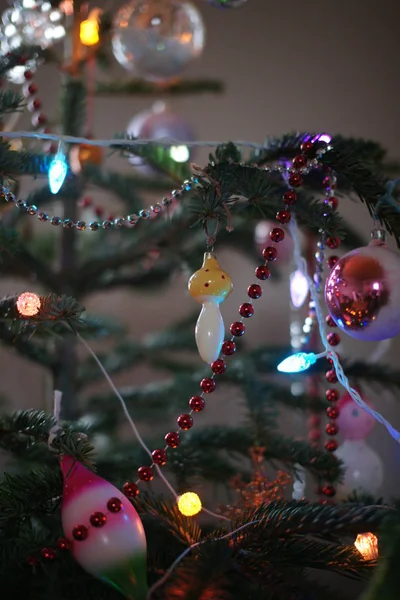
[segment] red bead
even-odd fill
[[[152,452],[152,458],[154,463],[158,465],[163,466],[166,464],[167,460],[167,455],[164,449],[157,449]]]
[[[308,437],[311,442],[315,442],[319,441],[321,436],[321,432],[317,429],[314,429],[309,432]]]
[[[335,402],[339,400],[340,396],[340,395],[337,389],[328,389],[325,394],[328,401],[331,402]]]
[[[216,359],[211,365],[211,369],[214,373],[219,374],[223,374],[226,370],[226,363],[221,359]]]
[[[327,263],[329,268],[332,269],[336,264],[339,259],[339,257],[334,255],[329,257],[328,256]]]
[[[325,428],[326,434],[332,436],[337,435],[337,434],[339,430],[337,425],[335,424],[337,423],[328,423]]]
[[[175,449],[176,448],[180,445],[180,438],[178,433],[174,432],[170,432],[165,435],[165,441],[168,446]]]
[[[56,545],[57,550],[61,551],[65,551],[69,550],[71,545],[68,539],[64,537],[62,537],[57,540]]]
[[[325,320],[328,327],[335,328],[337,326],[335,322],[331,316],[329,315],[328,315]]]
[[[341,243],[341,242],[340,238],[336,237],[328,237],[326,240],[326,245],[331,249],[335,249],[339,247]]]
[[[243,323],[237,321],[237,322],[232,323],[230,327],[230,331],[234,336],[238,337],[242,336],[245,332],[245,327]]]
[[[54,560],[56,556],[56,554],[55,550],[51,548],[45,547],[46,548],[42,548],[40,552],[42,557],[46,560]]]
[[[293,166],[296,168],[301,168],[306,166],[307,162],[307,160],[305,156],[303,155],[297,155],[293,160]]]
[[[211,393],[215,390],[216,386],[216,383],[214,379],[210,378],[204,378],[200,383],[200,387],[204,393]]]
[[[33,101],[29,102],[28,106],[28,110],[31,112],[33,112],[36,110],[40,109],[42,105],[42,103],[39,98],[35,98]]]
[[[330,369],[332,370],[327,371],[325,375],[326,379],[328,383],[337,383],[338,380],[337,377],[336,373],[334,369]]]
[[[101,512],[96,512],[92,514],[90,518],[90,522],[93,527],[99,528],[103,527],[106,523],[107,522],[107,518],[105,514]]]
[[[105,221],[106,220],[107,221],[114,222],[115,218],[115,216],[110,214],[106,217]]]
[[[192,417],[188,414],[183,414],[178,417],[177,422],[180,428],[185,431],[189,430],[193,425],[193,421]]]
[[[321,421],[320,417],[317,415],[312,415],[308,418],[307,423],[308,426],[311,430],[311,428],[315,428],[319,426]]]
[[[274,247],[269,246],[269,247],[264,248],[263,252],[262,252],[264,259],[270,262],[275,261],[277,257],[277,249]]]
[[[302,183],[302,178],[300,174],[298,173],[291,173],[288,180],[290,186],[295,187],[299,187]]]
[[[154,474],[153,476],[153,471],[151,467],[150,467],[143,466],[138,469],[138,476],[141,481],[143,481],[148,482],[153,480]]]
[[[302,152],[307,155],[309,155],[314,149],[314,144],[310,141],[306,141],[302,143],[300,147]]]
[[[335,496],[336,492],[334,487],[331,485],[325,485],[321,490],[324,495],[328,497],[332,497]]]
[[[328,343],[332,346],[336,346],[340,344],[340,336],[336,333],[332,333],[332,332],[327,335],[327,339]]]
[[[288,190],[288,191],[284,193],[283,200],[286,205],[290,206],[295,204],[297,200],[297,195],[295,191],[293,190]]]
[[[201,412],[205,407],[205,400],[200,396],[193,396],[189,401],[189,405],[192,410],[197,413],[197,412]]]
[[[104,213],[104,209],[100,207],[95,207],[94,211],[96,215],[96,216],[101,217],[102,217]]]
[[[283,224],[288,224],[291,219],[291,215],[289,211],[285,210],[282,210],[277,212],[276,217],[277,221]]]
[[[256,277],[260,280],[265,280],[269,278],[270,276],[270,272],[268,268],[264,265],[260,265],[260,266],[256,268],[255,273]]]
[[[29,565],[33,567],[36,567],[39,563],[38,559],[37,558],[33,556],[29,556],[27,559],[28,566]]]
[[[282,241],[285,237],[285,233],[283,229],[279,228],[273,228],[270,232],[270,238],[273,242],[278,243]]]
[[[340,412],[338,408],[336,407],[331,406],[326,409],[326,413],[328,417],[329,418],[333,420],[337,419],[339,416]]]
[[[329,204],[332,210],[336,210],[338,208],[339,202],[337,198],[335,197],[330,197],[328,201],[329,201]]]
[[[236,351],[236,344],[232,341],[225,341],[222,345],[221,351],[225,356],[229,356],[233,355]]]
[[[32,124],[36,127],[45,124],[47,120],[46,116],[42,113],[35,115],[32,118]]]
[[[327,360],[330,365],[333,365],[334,364],[332,358],[329,356],[327,356]],[[340,362],[340,354],[336,353],[337,358]]]
[[[239,309],[239,313],[242,317],[247,318],[251,318],[254,314],[254,306],[250,303],[244,303],[240,305]],[[257,274],[257,269],[256,272]]]
[[[261,287],[257,284],[253,284],[249,286],[247,290],[248,296],[253,299],[257,299],[261,297],[262,293],[262,291]]]
[[[332,439],[333,440],[327,440],[325,443],[325,449],[329,452],[333,452],[337,450],[338,446],[338,444],[336,440]]]
[[[91,206],[93,202],[92,198],[87,196],[86,196],[82,199],[81,204],[81,206],[85,208],[87,208]]]
[[[110,499],[109,499],[107,503],[107,508],[110,512],[114,513],[118,513],[122,510],[123,504],[120,498],[114,497]],[[145,468],[147,467],[143,467],[141,468]]]
[[[24,73],[24,77],[27,81],[32,79],[33,78],[33,74],[32,71],[28,70],[27,69]]]
[[[36,94],[38,89],[36,84],[32,83],[29,83],[31,84],[25,86],[23,91],[25,97],[31,96]]]
[[[124,495],[128,498],[133,498],[140,494],[138,486],[135,483],[131,482],[126,482],[123,486],[122,491]]]
[[[82,525],[78,525],[73,528],[73,532],[72,533],[75,540],[79,541],[83,541],[87,539],[88,535],[88,529],[86,526]]]

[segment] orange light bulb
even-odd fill
[[[41,307],[41,301],[39,296],[33,293],[29,292],[24,292],[18,296],[16,304],[19,314],[23,317],[32,317],[38,314]]]

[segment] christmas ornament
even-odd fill
[[[193,141],[195,138],[194,132],[190,125],[179,115],[169,110],[164,102],[158,102],[153,105],[151,109],[140,112],[132,119],[127,128],[127,134],[135,138],[156,140],[165,138],[180,141]],[[191,151],[187,146],[178,144],[167,149],[171,158],[176,162],[180,163],[187,162],[191,156]],[[149,166],[145,164],[145,159],[138,156],[131,155],[129,162],[136,166],[143,166],[145,171],[154,172]]]
[[[378,538],[372,533],[369,532],[367,533],[358,534],[358,535],[354,543],[354,545],[359,552],[361,553],[365,560],[375,560],[379,557],[378,546]]]
[[[237,8],[241,6],[247,2],[247,0],[210,0],[210,3],[215,6],[221,8]]]
[[[114,32],[112,40],[113,51],[116,59],[124,68],[135,73],[138,77],[158,83],[165,83],[170,82],[180,76],[187,65],[203,51],[205,32],[201,15],[195,6],[182,0],[131,0],[117,12],[114,22]]]
[[[200,498],[196,493],[192,492],[186,492],[178,498],[178,508],[181,513],[185,516],[189,517],[194,516],[200,512],[202,508],[202,504]]]
[[[355,404],[350,395],[346,393],[340,400],[337,405],[339,415],[337,418],[337,422],[343,439],[348,440],[357,440],[366,438],[371,432],[374,427],[376,422],[372,415]],[[370,403],[364,400],[370,407]],[[356,390],[357,392],[361,394],[360,390]]]
[[[363,341],[378,341],[394,337],[400,333],[400,317],[398,308],[400,301],[400,258],[398,254],[389,250],[381,239],[373,239],[367,247],[354,250],[338,260],[327,279],[325,289],[325,300],[330,315],[338,326],[342,330],[352,337]]]
[[[63,23],[64,14],[59,10],[52,7],[51,3],[46,1],[23,0],[19,2],[15,2],[13,6],[5,11],[2,16],[2,24],[0,28],[0,48],[2,55],[17,49],[24,45],[31,46],[38,46],[44,49],[63,38],[66,33]],[[13,68],[5,76],[13,83],[23,84],[26,65]],[[36,66],[36,60],[29,60],[29,70],[34,70]]]
[[[28,292],[24,292],[18,296],[16,304],[19,314],[23,317],[32,317],[38,314],[41,306],[41,301],[39,296],[34,293]]]
[[[355,439],[351,440],[345,440],[334,454],[344,463],[345,471],[344,481],[338,487],[338,494],[340,499],[345,498],[354,492],[368,493],[375,496],[378,495],[383,482],[383,464],[378,454],[371,448],[367,444],[364,439]]]
[[[86,468],[70,456],[64,456],[60,462],[64,480],[63,495],[61,515],[64,534],[67,539],[73,541],[72,553],[77,561],[86,571],[116,588],[128,598],[134,600],[145,600],[147,591],[146,572],[146,540],[142,522],[134,507],[118,489]]]
[[[231,277],[221,269],[214,253],[205,252],[202,268],[194,273],[189,280],[188,287],[190,294],[199,302],[203,305],[197,322],[195,331],[196,341],[200,356],[207,364],[211,364],[218,359],[224,339],[225,331],[223,319],[218,305],[225,300],[231,292],[233,287]]]
[[[301,308],[307,298],[309,292],[309,288],[307,279],[301,270],[297,270],[291,274],[290,279],[290,291],[291,301],[294,308]]]

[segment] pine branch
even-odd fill
[[[116,95],[120,96],[127,95],[147,95],[159,97],[160,93],[160,86],[139,79],[135,79],[130,81],[124,81],[98,82],[96,88],[96,96],[105,96]],[[222,93],[224,90],[222,83],[216,80],[196,80],[192,81],[188,80],[168,85],[168,87],[164,87],[162,91],[163,95],[182,95],[204,93]]]
[[[8,113],[20,112],[25,107],[26,102],[23,96],[11,90],[7,90],[0,93],[0,116],[4,115]]]
[[[62,108],[61,112],[62,116],[62,131],[67,132],[68,130],[68,135],[79,137],[82,133],[82,129],[85,121],[86,111],[86,91],[85,86],[82,80],[69,77],[65,81],[62,87],[62,93],[61,100]]]

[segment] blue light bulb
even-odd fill
[[[318,357],[315,353],[305,353],[301,352],[292,355],[285,359],[278,365],[277,370],[284,373],[296,373],[301,372],[306,370],[315,363]]]
[[[49,167],[48,175],[49,183],[49,187],[52,194],[57,194],[61,188],[65,180],[68,171],[68,167],[66,162],[65,157],[62,153],[58,153],[54,159],[51,163]]]

